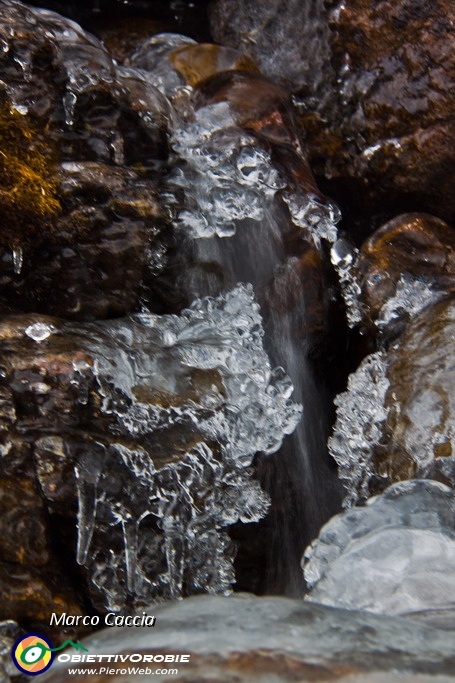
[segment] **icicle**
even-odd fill
[[[76,481],[78,496],[78,517],[77,561],[79,565],[83,565],[86,561],[95,525],[97,504],[98,500],[97,491],[98,482],[101,474],[104,452],[102,456],[98,453],[85,453],[80,459],[75,468]]]
[[[14,247],[12,253],[13,267],[15,275],[20,275],[23,265],[23,251],[22,247]]]
[[[137,565],[138,547],[138,521],[128,515],[122,522],[123,535],[125,548],[126,567],[127,577],[127,586],[128,590],[131,594],[135,594],[136,588]]]

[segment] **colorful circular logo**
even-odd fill
[[[30,633],[23,636],[16,641],[12,650],[12,659],[16,667],[22,672],[28,675],[37,675],[46,671],[51,665],[55,656],[54,652],[52,652],[52,644],[45,638],[39,634],[34,633]]]

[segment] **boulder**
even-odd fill
[[[373,3],[366,0],[338,0],[327,3],[268,0],[260,4],[235,0],[216,0],[211,15],[211,27],[216,41],[244,51],[254,59],[263,73],[288,86],[294,93],[311,165],[327,193],[341,203],[350,230],[360,221],[359,238],[372,231],[371,213],[377,214],[374,225],[393,216],[395,211],[425,211],[450,222],[455,218],[455,202],[451,186],[454,171],[455,103],[452,95],[455,76],[455,60],[450,46],[454,36],[454,9],[450,0],[437,0],[430,5],[424,0],[383,0]]]
[[[317,540],[306,550],[302,563],[306,580],[310,590],[306,600],[336,607],[392,615],[406,615],[437,626],[455,625],[455,613],[451,596],[454,590],[455,566],[455,531],[451,522],[455,509],[455,492],[450,488],[432,480],[413,480],[392,485],[382,495],[370,498],[366,506],[354,508],[332,518],[322,529]]]
[[[453,297],[428,307],[415,317],[395,343],[386,350],[367,356],[356,371],[350,376],[347,390],[336,398],[337,418],[328,448],[339,465],[340,476],[347,490],[346,503],[350,504],[382,491],[391,483],[414,478],[426,478],[435,479],[453,487],[455,483],[454,433],[455,409],[453,402],[455,382],[453,357],[455,353],[455,301]]]
[[[300,407],[289,398],[293,387],[281,367],[273,371],[263,349],[261,319],[250,287],[241,286],[221,297],[197,301],[180,316],[157,316],[150,314],[95,323],[72,323],[35,314],[5,317],[0,324],[0,356],[2,360],[0,433],[2,453],[0,489],[5,508],[3,516],[2,557],[9,565],[4,576],[5,616],[29,623],[33,610],[41,622],[57,602],[68,604],[55,589],[59,582],[49,579],[46,591],[43,583],[55,565],[63,586],[77,582],[84,601],[100,610],[120,610],[166,598],[201,592],[227,593],[235,579],[232,561],[236,551],[226,532],[232,523],[259,521],[268,510],[269,500],[254,477],[251,463],[256,452],[273,453],[279,449],[284,435],[293,431],[300,417]],[[13,543],[19,529],[24,529],[20,544]]]
[[[274,683],[342,681],[346,683],[429,683],[449,683],[454,680],[453,632],[447,632],[402,619],[333,608],[280,597],[256,597],[245,594],[226,598],[213,596],[195,597],[153,608],[149,613],[156,616],[155,628],[107,628],[82,642],[94,658],[89,667],[97,671],[97,681],[164,681],[176,675],[161,672],[178,669],[177,680],[219,683]],[[42,677],[43,683],[62,683],[75,677],[68,673],[68,662],[56,662]],[[163,664],[164,656],[189,655],[189,660]],[[147,664],[138,662],[142,655],[157,657]],[[134,668],[141,669],[147,667],[151,674],[134,674]],[[69,665],[75,669],[86,669],[85,662]],[[114,659],[116,655],[122,655],[123,663]],[[105,655],[104,660],[97,661],[97,655]],[[106,673],[106,668],[112,668],[112,675]]]
[[[361,290],[360,297],[362,305],[362,324],[369,329],[374,326],[389,337],[401,331],[409,320],[425,307],[455,291],[455,230],[439,219],[426,214],[413,213],[399,216],[380,227],[362,245],[357,266]]]

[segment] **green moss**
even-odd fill
[[[57,182],[55,177],[51,151],[39,138],[37,131],[27,118],[15,111],[8,104],[0,103],[0,241],[4,244],[13,245],[19,242],[23,237],[40,231],[52,229],[56,217],[60,212],[61,207],[57,195]]]

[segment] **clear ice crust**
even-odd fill
[[[55,497],[55,471],[73,464],[78,505],[77,561],[87,570],[97,604],[116,611],[128,604],[137,606],[199,592],[227,593],[235,579],[232,562],[235,552],[225,528],[239,520],[250,522],[259,520],[268,509],[269,500],[253,477],[252,460],[256,452],[273,453],[279,448],[285,435],[293,431],[301,417],[301,407],[290,399],[294,386],[282,368],[272,368],[262,345],[262,319],[250,285],[240,285],[223,296],[198,300],[180,315],[138,314],[129,318],[81,325],[33,316],[34,326],[52,323],[52,335],[30,335],[30,316],[26,317],[23,333],[39,354],[50,354],[48,364],[62,363],[61,349],[70,339],[73,362],[67,390],[82,408],[89,425],[79,425],[84,437],[55,436],[61,428],[51,424],[36,442],[35,451],[38,478],[45,497]]]

